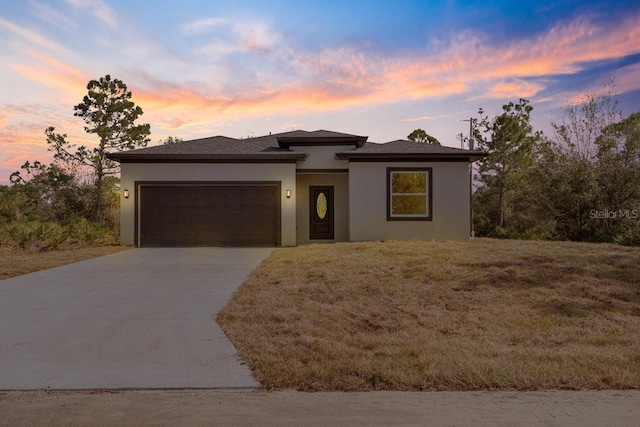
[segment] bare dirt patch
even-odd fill
[[[0,280],[21,275],[77,262],[125,250],[130,249],[122,246],[99,246],[95,247],[85,247],[65,250],[42,252],[35,252],[27,251],[12,247],[0,247]]]
[[[448,426],[498,427],[503,426],[636,426],[640,417],[640,391],[554,391],[525,393],[517,392],[424,392],[310,393],[287,391],[276,392],[228,390],[122,390],[118,391],[0,391],[0,426],[106,426],[158,427],[163,426],[286,426]]]
[[[257,377],[266,389],[331,390],[488,390],[599,389],[640,388],[640,249],[596,244],[478,239],[467,242],[385,242],[314,245],[278,249],[251,275],[217,319]]]

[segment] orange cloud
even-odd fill
[[[149,39],[133,30],[114,31],[118,16],[102,2],[70,0],[73,7],[88,11],[104,22],[115,42],[137,47],[131,50],[124,49],[121,68],[135,102],[144,108],[143,122],[150,122],[155,136],[189,128],[189,133],[229,124],[241,119],[279,114],[291,116],[293,122],[304,113],[343,110],[410,100],[466,95],[466,99],[532,97],[544,89],[543,83],[533,83],[529,78],[552,74],[578,73],[591,61],[618,58],[640,52],[640,14],[633,15],[613,27],[598,27],[585,18],[559,24],[536,38],[497,44],[481,35],[466,32],[446,41],[434,42],[431,50],[387,56],[347,47],[327,48],[317,52],[304,51],[264,24],[256,26],[217,19],[201,20],[182,26],[186,35],[223,34],[222,43],[216,36],[217,44],[194,47],[193,52],[215,54],[214,60],[185,65],[176,60],[176,54],[147,43]],[[61,111],[60,103],[71,105],[81,101],[88,79],[96,77],[89,61],[82,61],[65,47],[31,29],[23,28],[0,17],[0,31],[9,35],[7,45],[16,59],[6,67],[33,81],[54,89],[30,94],[47,106],[18,105],[9,113],[6,105],[0,105],[0,161],[11,161],[22,153],[3,160],[5,146],[22,143],[31,153],[28,158],[45,153],[43,130],[47,125],[56,125],[58,131],[69,133],[72,140],[92,144],[91,139],[82,132],[82,123],[72,116],[72,109]],[[617,88],[624,91],[640,88],[640,64],[621,69]],[[246,55],[242,61],[225,61],[227,54]],[[150,71],[144,72],[128,68],[130,63]],[[414,120],[428,120],[428,115]],[[216,83],[210,83],[216,75]]]
[[[9,148],[3,154],[3,158],[2,163],[4,166],[14,168],[14,170],[19,169],[21,165],[23,165],[26,159],[30,158],[34,151],[29,149],[24,145],[20,145],[18,141],[13,149]]]
[[[374,103],[376,94],[343,93],[330,87],[320,86],[302,86],[290,85],[279,90],[271,91],[259,91],[242,94],[234,98],[218,96],[210,96],[188,89],[177,89],[164,92],[158,91],[133,89],[133,100],[141,105],[145,110],[151,112],[147,118],[152,116],[166,126],[175,129],[210,122],[221,116],[225,119],[233,119],[244,116],[281,113],[298,114],[311,111],[339,109],[349,106],[360,105],[365,97],[369,97]]]
[[[36,122],[28,123],[22,122],[18,119],[15,124],[11,124],[0,131],[0,184],[8,183],[10,174],[19,169],[24,162],[38,160],[44,163],[54,162],[53,153],[49,151],[44,132],[46,126],[44,122]],[[73,143],[86,145],[90,147],[94,145],[96,141],[84,133],[80,124],[76,123],[72,126],[71,120],[61,120],[56,127],[56,131],[68,134],[68,140]]]
[[[209,80],[204,73],[210,73],[209,69],[195,67],[192,76],[185,76],[191,83],[177,83],[141,72],[133,72],[137,80],[129,81],[135,99],[162,128],[177,129],[201,124],[220,114],[227,120],[249,115],[279,113],[298,114],[302,112],[330,110],[394,102],[405,99],[420,99],[469,93],[470,99],[522,96],[533,96],[545,87],[540,84],[526,82],[524,78],[549,74],[572,73],[580,70],[583,62],[618,57],[640,51],[637,42],[640,37],[640,15],[634,15],[612,30],[597,27],[584,19],[556,26],[541,36],[504,45],[492,45],[490,41],[478,35],[466,33],[454,37],[447,45],[440,43],[440,51],[419,56],[382,57],[350,48],[327,49],[312,53],[283,49],[275,54],[276,58],[283,57],[289,61],[291,75],[279,78],[264,70],[265,78],[249,82],[224,81],[212,88],[195,82]],[[86,72],[55,58],[32,51],[29,56],[37,62],[13,65],[14,69],[33,80],[58,89],[75,102],[81,98],[84,87],[89,78]],[[183,30],[190,34],[199,34],[224,27],[238,37],[230,42],[245,44],[244,50],[275,49],[275,42],[282,38],[264,26],[252,28],[220,19],[206,19],[185,25]],[[85,0],[76,0],[73,5],[86,10],[89,6]]]
[[[0,133],[0,184],[4,184],[8,183],[10,174],[20,169],[20,166],[27,160],[32,160],[41,159],[48,162],[53,160],[53,156],[47,152],[46,146],[42,142],[45,140],[41,132],[39,137],[33,133],[33,131],[15,128],[3,129]],[[39,138],[41,143],[37,143]]]
[[[83,71],[50,56],[34,51],[27,54],[36,61],[29,64],[25,63],[14,64],[10,67],[32,80],[57,90],[65,96],[65,98],[73,102],[81,100],[87,83],[90,79]]]
[[[634,15],[612,30],[595,27],[588,21],[582,20],[552,28],[549,32],[535,39],[516,42],[506,46],[492,45],[488,41],[469,34],[464,34],[454,39],[450,47],[437,54],[418,60],[407,58],[386,65],[385,80],[397,82],[396,99],[403,96],[418,98],[465,93],[472,81],[476,86],[484,81],[488,83],[486,92],[473,98],[511,96],[516,93],[522,96],[533,96],[545,87],[539,84],[529,83],[517,78],[541,76],[549,74],[565,74],[577,72],[589,61],[617,58],[640,52],[640,15]],[[515,79],[510,83],[506,83],[506,79]],[[633,73],[624,73],[629,77]]]
[[[481,70],[489,76],[498,77],[539,76],[548,74],[573,73],[584,67],[583,63],[598,60],[620,58],[640,51],[638,40],[640,36],[640,13],[617,25],[613,30],[596,27],[588,21],[581,19],[568,24],[559,25],[553,28],[547,33],[535,39],[514,44],[501,53],[499,49],[495,49],[494,56],[485,60],[481,65]]]
[[[491,86],[483,97],[497,99],[530,98],[544,88],[542,85],[521,80],[515,80],[513,81],[503,81]]]
[[[146,77],[147,86],[134,89],[134,96],[162,127],[176,129],[204,124],[221,116],[227,121],[242,117],[280,113],[300,115],[305,112],[335,110],[357,106],[383,104],[405,99],[420,99],[468,93],[469,99],[531,97],[544,89],[543,84],[528,81],[524,78],[549,74],[572,73],[579,71],[587,61],[620,57],[640,51],[640,47],[633,37],[640,36],[640,14],[631,17],[611,31],[596,27],[584,20],[578,20],[568,25],[558,26],[538,38],[516,42],[505,46],[492,46],[489,42],[471,34],[463,34],[454,39],[449,47],[437,53],[420,58],[410,57],[382,58],[346,48],[324,50],[316,55],[303,54],[295,56],[291,65],[297,76],[291,82],[237,91],[201,88],[191,85],[181,85]],[[629,87],[640,87],[631,77],[625,79]]]

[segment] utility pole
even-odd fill
[[[469,118],[471,119],[465,120],[461,120],[467,122],[467,121],[470,123],[469,134],[469,150],[474,150],[473,128],[474,123],[478,120],[474,118]]]
[[[475,237],[475,232],[473,222],[473,163],[469,163],[469,217],[470,221],[469,228],[471,237]],[[473,126],[477,119],[472,118],[462,121],[467,121],[470,123],[469,132],[469,150],[474,150]]]

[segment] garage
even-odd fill
[[[227,183],[213,184],[209,183],[195,184],[158,184],[139,184],[139,245],[148,247],[201,246],[278,246],[280,233],[280,192],[278,183],[231,184]]]

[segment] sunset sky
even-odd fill
[[[73,116],[73,106],[81,102],[88,81],[109,74],[125,82],[144,111],[141,121],[151,123],[151,145],[170,135],[186,139],[222,135],[238,138],[299,129],[312,130],[324,129],[369,136],[369,142],[385,142],[406,137],[413,129],[422,128],[448,146],[460,147],[456,135],[469,129],[463,120],[476,116],[480,106],[492,117],[500,112],[501,105],[522,97],[532,100],[535,127],[548,132],[550,120],[558,120],[561,107],[578,99],[581,93],[614,90],[624,115],[640,110],[640,2],[616,1],[363,1],[236,1],[0,0],[0,184],[7,184],[9,175],[27,160],[51,161],[43,131],[50,125],[73,141],[89,145],[95,142],[83,132],[83,122]],[[616,86],[604,88],[613,79]]]

